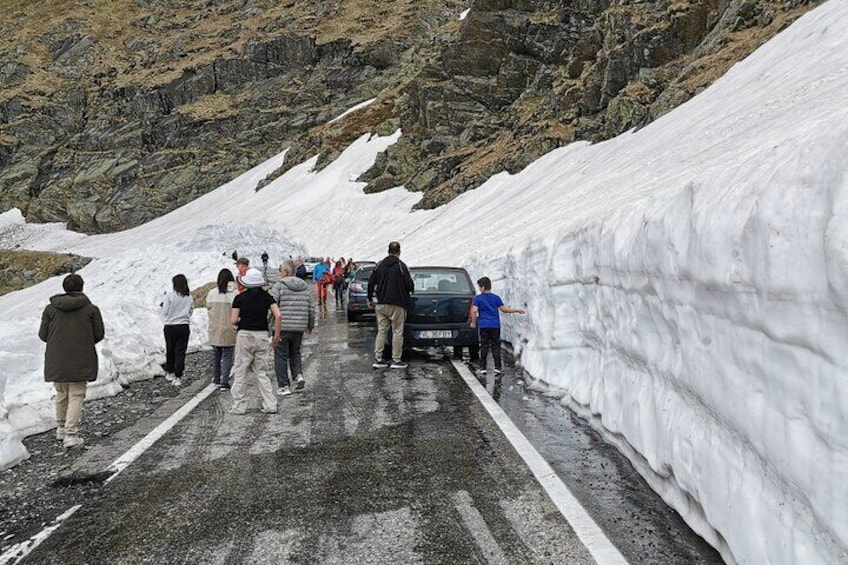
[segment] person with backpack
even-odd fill
[[[165,295],[160,305],[164,320],[164,336],[166,344],[166,361],[165,366],[166,374],[165,378],[175,386],[180,386],[185,366],[185,358],[190,335],[190,318],[193,311],[193,303],[186,277],[182,274],[177,274],[172,279],[173,290]]]
[[[68,274],[62,284],[65,293],[52,296],[42,315],[38,336],[46,345],[44,368],[44,380],[53,384],[56,392],[55,411],[57,424],[56,439],[62,441],[65,448],[79,447],[84,443],[78,434],[88,382],[96,381],[98,371],[98,360],[95,344],[101,341],[105,334],[101,312],[83,293],[84,280],[77,274]]]
[[[481,294],[477,295],[474,300],[471,313],[471,328],[479,327],[480,349],[479,369],[477,374],[486,375],[489,350],[491,351],[494,362],[494,375],[499,375],[503,374],[501,356],[500,323],[499,313],[512,314],[524,314],[525,310],[505,306],[502,300],[498,295],[491,292],[492,284],[488,277],[482,277],[477,282]]]
[[[332,285],[335,298],[336,308],[341,309],[344,303],[344,284],[345,280],[343,262],[341,259],[336,261],[335,266],[332,271],[333,279]]]
[[[306,282],[293,275],[295,268],[292,261],[286,261],[279,267],[280,281],[275,284],[271,291],[271,295],[277,303],[282,318],[281,325],[280,342],[274,349],[275,374],[278,386],[278,396],[285,396],[291,394],[290,384],[293,380],[295,390],[301,390],[305,385],[302,367],[301,349],[304,332],[311,333],[315,325],[314,304]]]
[[[385,368],[389,366],[383,358],[383,353],[389,328],[392,328],[392,369],[405,369],[408,365],[402,362],[403,340],[404,328],[410,296],[414,291],[414,283],[408,268],[400,259],[401,248],[399,242],[391,242],[388,247],[388,256],[377,265],[369,279],[367,298],[368,308],[375,308],[378,330],[375,343],[375,360],[372,366],[376,368]],[[375,291],[377,298],[376,309],[373,302]]]
[[[206,305],[208,312],[208,327],[209,343],[213,349],[213,384],[217,386],[219,390],[230,390],[230,377],[236,340],[236,332],[230,320],[232,304],[236,295],[234,278],[232,272],[225,268],[220,271],[217,278],[217,286],[209,291],[206,298]]]

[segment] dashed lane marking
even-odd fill
[[[470,532],[488,565],[508,565],[506,556],[494,537],[480,512],[474,506],[470,494],[466,491],[459,491],[452,496],[455,506],[467,528]]]
[[[502,409],[492,398],[468,368],[461,361],[451,360],[453,366],[490,415],[528,467],[558,509],[568,522],[580,540],[590,553],[598,565],[628,565],[626,560],[554,471]]]

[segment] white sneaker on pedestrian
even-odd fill
[[[171,384],[177,387],[181,386],[181,379],[175,377],[172,381],[171,379]]]
[[[172,382],[176,379],[176,377],[174,373],[166,373],[165,378],[167,381]]]
[[[375,359],[374,364],[373,362],[372,367],[376,369],[387,368],[390,366],[387,362],[380,359]]]
[[[277,394],[280,396],[284,396],[291,395],[292,393],[289,386],[279,387]]]
[[[56,428],[56,439],[59,440],[64,440],[66,436],[66,431],[64,427],[60,426]]]
[[[77,447],[83,445],[84,441],[78,435],[72,434],[74,435],[66,435],[63,441],[63,446],[66,448],[72,448]]]
[[[305,380],[303,376],[302,375],[298,375],[295,380],[294,386],[295,390],[301,390],[304,388],[305,384]]]
[[[477,370],[477,374],[480,375],[486,375],[487,371],[485,368],[481,368]]]
[[[503,374],[503,370],[499,368],[495,368],[493,372],[495,376],[496,375],[501,375]]]
[[[392,369],[406,369],[409,365],[400,361],[393,361],[390,367]]]

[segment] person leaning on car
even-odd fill
[[[375,346],[375,368],[385,367],[386,363],[382,359],[389,326],[392,330],[392,368],[405,368],[401,361],[406,310],[409,300],[410,294],[414,292],[414,284],[408,268],[400,259],[400,244],[392,241],[388,247],[388,256],[376,266],[369,279],[367,299],[369,308],[373,308],[373,298],[376,288],[377,302],[375,310],[378,328]]]

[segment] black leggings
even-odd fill
[[[189,324],[181,324],[177,325],[164,325],[164,334],[166,345],[166,364],[165,368],[167,373],[174,373],[177,378],[182,378],[185,366],[185,357],[190,333]]]
[[[500,340],[500,328],[480,328],[480,366],[485,370],[488,359],[488,354],[491,349],[494,362],[495,369],[501,370],[502,366]]]

